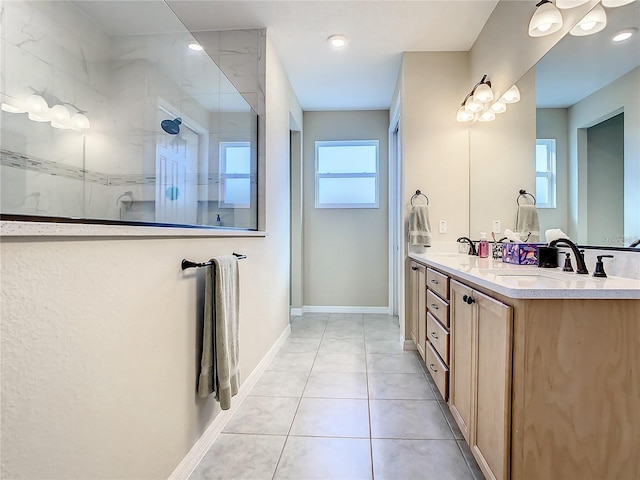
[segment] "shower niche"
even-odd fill
[[[204,50],[193,50],[197,43],[164,1],[122,2],[115,14],[112,1],[83,2],[18,0],[5,3],[0,32],[1,83],[0,158],[2,220],[178,226],[257,230],[258,150],[258,95],[264,32],[259,30],[235,32],[207,32],[199,34]],[[223,73],[214,60],[233,67]]]

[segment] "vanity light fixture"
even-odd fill
[[[577,7],[584,4],[588,2],[590,0],[556,0],[556,4],[557,8],[562,9],[569,9]]]
[[[478,117],[478,121],[483,122],[489,122],[495,120],[496,116],[494,112],[492,112],[490,108],[484,112]]]
[[[496,114],[503,113],[507,110],[506,103],[505,103],[501,100],[499,100],[492,104],[489,110]]]
[[[77,113],[72,116],[70,120],[71,128],[78,131],[85,130],[90,128],[90,123],[88,118],[82,113]]]
[[[327,38],[327,40],[331,46],[337,49],[341,49],[347,46],[348,44],[348,39],[343,35],[332,35]]]
[[[607,23],[606,13],[602,5],[598,4],[585,15],[579,23],[570,30],[570,34],[574,36],[584,36],[596,33],[604,29]]]
[[[50,116],[51,126],[58,129],[66,129],[70,128],[70,122],[71,116],[68,108],[63,105],[54,105],[50,111]]]
[[[637,33],[638,29],[634,28],[629,28],[623,30],[616,33],[613,38],[612,37],[613,42],[618,42],[616,43],[622,42],[628,39],[636,33]]]
[[[636,0],[601,0],[602,6],[610,8],[614,8],[626,5],[634,2]]]
[[[514,85],[508,89],[503,95],[500,100],[501,101],[507,104],[514,103],[516,103],[520,101],[520,92],[517,86],[515,85]]]
[[[204,49],[201,45],[195,42],[192,42],[187,45],[187,46],[190,50],[198,52],[203,51]]]
[[[483,75],[480,81],[475,84],[470,92],[466,95],[459,108],[455,119],[459,122],[466,122],[474,120],[478,116],[475,114],[480,114],[484,111],[488,111],[488,105],[486,105],[494,99],[494,94],[491,86],[491,82],[487,79],[487,75]],[[491,114],[495,117],[494,112]],[[482,120],[486,121],[490,120]]]
[[[0,105],[0,109],[8,113],[26,113],[27,109],[18,103],[18,102],[14,100],[10,102],[12,103],[6,102],[2,102]]]
[[[537,9],[530,20],[528,33],[532,37],[539,37],[548,35],[557,32],[562,28],[563,22],[562,15],[556,6],[549,0],[542,0],[536,5]]]
[[[457,121],[462,123],[474,120],[476,114],[466,111],[464,105],[459,108],[456,118]]]

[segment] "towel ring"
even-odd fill
[[[531,197],[533,201],[533,205],[536,205],[536,200],[535,196],[530,193],[526,192],[527,191],[523,189],[519,189],[519,194],[517,198],[517,204],[520,205],[519,201],[520,197],[525,196],[529,196]]]
[[[413,200],[417,197],[422,196],[426,199],[426,205],[429,205],[429,200],[427,196],[419,190],[416,190],[416,193],[413,195],[412,196],[410,200],[411,206],[414,206]]]

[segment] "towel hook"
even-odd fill
[[[411,206],[414,206],[413,200],[417,197],[419,196],[423,196],[426,200],[426,205],[429,205],[429,200],[427,196],[419,190],[416,190],[416,193],[413,195],[412,196],[410,200]]]
[[[536,205],[536,200],[535,196],[530,193],[526,192],[527,191],[523,189],[519,189],[519,194],[517,198],[517,205],[520,205],[519,201],[520,197],[525,196],[529,196],[531,197],[533,201],[533,205]]]

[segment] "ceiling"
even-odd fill
[[[169,0],[168,4],[190,31],[266,28],[273,46],[279,57],[304,110],[388,109],[399,72],[403,51],[469,51],[498,1],[490,0],[346,1],[342,0],[330,1],[299,0],[293,1],[259,1]],[[342,34],[348,36],[349,44],[342,52],[331,49],[326,40],[331,34]]]

